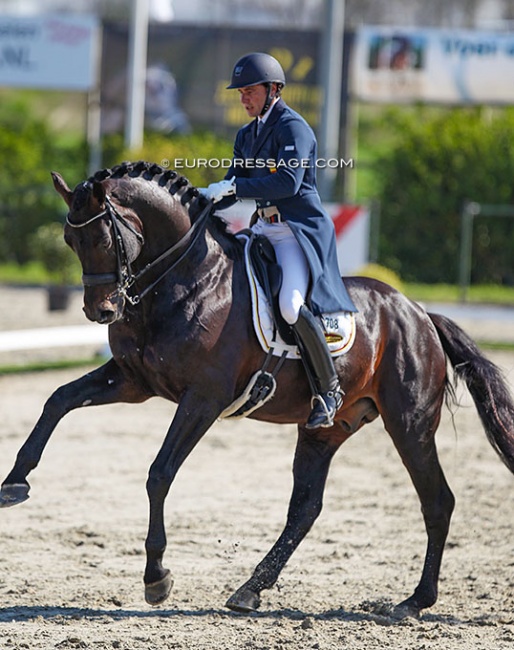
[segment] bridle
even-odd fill
[[[87,273],[82,275],[82,282],[84,287],[88,287],[116,283],[116,289],[107,298],[111,298],[118,295],[124,298],[132,305],[136,305],[174,268],[186,257],[194,244],[200,232],[201,227],[206,220],[212,207],[212,203],[210,200],[187,232],[173,245],[136,273],[133,272],[126,245],[120,228],[121,224],[134,235],[142,248],[144,244],[144,237],[115,207],[107,195],[105,201],[105,209],[84,222],[79,224],[71,222],[68,214],[65,222],[72,228],[79,229],[87,226],[99,219],[105,217],[109,220],[112,226],[116,258],[116,271],[107,273]],[[161,262],[173,255],[175,253],[179,254],[160,276],[144,289],[132,296],[129,291],[139,280]],[[132,262],[139,256],[140,250]]]

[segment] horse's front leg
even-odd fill
[[[167,542],[164,521],[164,503],[172,482],[178,470],[191,451],[221,413],[223,407],[208,402],[205,397],[188,393],[182,397],[161,449],[150,468],[146,487],[149,500],[149,527],[146,542],[146,566],[144,576],[146,602],[154,606],[160,605],[168,596],[174,584],[169,570],[163,567],[162,562]]]
[[[293,468],[294,485],[288,512],[286,525],[280,537],[265,557],[258,565],[250,579],[235,592],[226,603],[227,607],[235,611],[249,612],[258,608],[260,604],[260,592],[264,589],[269,589],[276,583],[281,571],[293,553],[304,538],[321,512],[325,485],[331,461],[335,452],[347,437],[337,424],[332,429],[321,431],[319,436],[300,427]]]
[[[7,507],[19,504],[28,499],[30,487],[26,477],[38,465],[45,447],[58,422],[70,411],[79,407],[124,402],[141,402],[151,396],[143,393],[140,389],[126,378],[113,359],[106,364],[74,381],[60,387],[50,396],[44,406],[42,414],[28,438],[19,451],[13,468],[3,483],[0,492],[0,507]]]

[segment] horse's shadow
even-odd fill
[[[334,609],[323,612],[311,612],[293,609],[268,610],[245,613],[240,613],[224,609],[200,609],[196,610],[178,609],[157,609],[141,610],[69,607],[63,606],[16,606],[0,608],[0,623],[13,622],[20,622],[38,619],[42,619],[50,622],[54,619],[64,619],[73,621],[102,619],[108,617],[115,621],[131,618],[142,619],[190,617],[199,619],[214,615],[226,618],[251,618],[298,621],[301,626],[307,622],[340,621],[351,623],[373,622],[383,626],[411,624],[421,622],[445,624],[452,626],[467,624],[478,624],[479,620],[468,619],[464,620],[451,616],[428,614],[423,615],[418,619],[409,618],[405,619],[399,619],[390,614],[376,613],[371,611],[347,610],[343,608]]]

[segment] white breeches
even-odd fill
[[[286,322],[291,325],[296,324],[301,306],[305,303],[310,277],[309,267],[304,253],[289,226],[286,222],[268,224],[259,218],[252,228],[255,233],[266,236],[273,245],[278,263],[283,273],[283,279],[279,297],[279,305],[281,313]]]

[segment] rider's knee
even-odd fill
[[[290,297],[286,300],[281,298],[279,302],[280,304],[280,310],[281,314],[284,319],[289,325],[293,325],[297,322],[300,310],[304,302],[303,296],[298,293]]]

